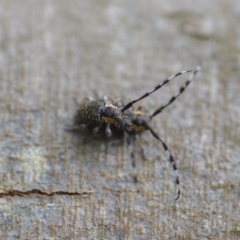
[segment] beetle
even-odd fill
[[[168,147],[165,143],[159,136],[155,130],[151,127],[150,122],[152,118],[159,114],[179,97],[189,85],[196,75],[202,68],[198,66],[193,70],[187,70],[181,71],[171,76],[155,87],[151,90],[147,92],[140,97],[133,100],[129,102],[125,105],[121,106],[115,102],[108,104],[105,99],[99,100],[94,100],[88,99],[79,104],[78,108],[73,118],[74,126],[78,128],[82,125],[87,125],[96,133],[100,131],[104,127],[106,136],[109,137],[112,135],[112,130],[116,130],[124,134],[129,142],[129,136],[146,131],[150,131],[153,137],[160,141],[164,149],[168,156],[168,160],[172,166],[175,173],[175,182],[177,186],[177,197],[174,199],[177,200],[180,196],[180,184],[177,166],[173,156],[170,151]],[[154,111],[151,115],[147,115],[141,108],[135,110],[131,110],[131,107],[136,103],[147,97],[164,86],[166,84],[175,78],[186,73],[192,73],[183,86],[181,86],[177,94],[172,96],[168,103],[160,107]]]

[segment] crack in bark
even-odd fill
[[[34,194],[36,195],[40,195],[46,197],[53,197],[51,196],[59,195],[64,196],[62,195],[71,196],[86,196],[93,193],[93,191],[79,192],[75,192],[57,191],[49,193],[42,191],[38,189],[33,189],[28,191],[11,190],[3,192],[0,193],[0,198],[2,198],[10,196],[18,196],[22,197],[29,196]]]

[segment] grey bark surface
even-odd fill
[[[60,1],[15,1],[0,0],[0,195],[0,239],[190,239],[240,239],[240,233],[240,74],[240,11],[239,2],[235,0],[197,1],[146,1],[142,0],[118,1]],[[201,63],[202,71],[179,99],[152,120],[151,124],[167,144],[176,160],[179,171],[182,194],[179,200],[175,202],[176,191],[173,171],[167,160],[161,145],[147,132],[141,135],[138,141],[145,150],[146,161],[142,158],[139,145],[135,143],[136,169],[131,166],[130,150],[125,142],[95,138],[86,141],[84,136],[66,131],[65,127],[69,124],[77,107],[73,100],[106,95],[113,99],[122,98],[125,103],[150,90],[167,77],[181,70],[193,68]],[[179,78],[136,105],[143,106],[149,114],[168,101],[185,81],[186,76]],[[138,182],[133,182],[136,174]]]

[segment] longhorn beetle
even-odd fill
[[[174,159],[169,149],[165,143],[158,135],[154,130],[149,124],[152,118],[158,114],[178,98],[179,96],[187,87],[201,68],[200,65],[193,70],[187,70],[179,72],[173,75],[165,80],[150,91],[146,93],[140,97],[136,99],[131,101],[122,107],[121,107],[116,103],[107,104],[105,100],[88,100],[81,103],[78,108],[74,116],[74,126],[78,128],[82,125],[86,125],[92,128],[94,133],[99,132],[100,128],[105,128],[105,133],[108,138],[112,134],[112,130],[115,129],[123,133],[129,141],[129,136],[138,133],[149,130],[153,136],[155,138],[160,141],[166,153],[175,173],[176,183],[178,189],[177,194],[176,201],[180,196],[180,185],[177,167]],[[183,74],[192,72],[192,73],[183,86],[180,87],[179,91],[176,95],[172,96],[168,103],[160,107],[156,110],[149,116],[147,115],[140,109],[131,111],[130,109],[136,102],[140,101],[159,89],[172,80],[177,77]]]

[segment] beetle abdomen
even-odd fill
[[[95,101],[87,101],[83,103],[80,104],[74,116],[74,124],[77,126],[84,124],[97,125],[101,123],[102,108],[103,109],[105,105],[105,102],[101,100],[97,100]]]

